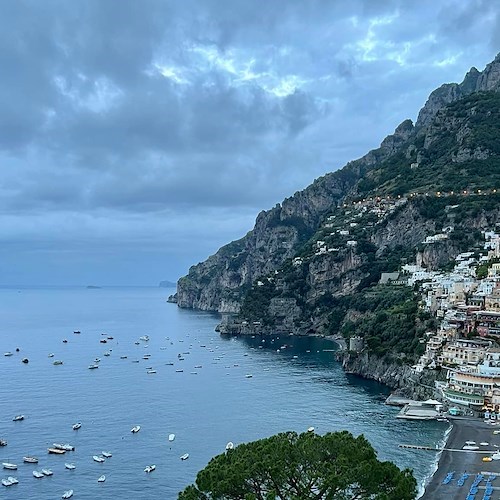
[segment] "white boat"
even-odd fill
[[[119,359],[127,359],[128,356],[124,355],[119,357],[121,358]]]
[[[491,456],[492,460],[500,460],[500,452],[498,451],[496,452]]]
[[[174,441],[175,437],[175,434],[171,433],[170,435],[169,433],[168,439],[170,442]]]
[[[97,455],[94,455],[93,458],[94,461],[100,463],[101,463],[105,462],[105,458],[102,457]]]
[[[139,336],[139,340],[145,341],[149,341],[149,336],[147,335],[145,335],[140,337]]]
[[[156,465],[152,464],[154,465],[151,465],[147,466],[144,470],[144,472],[149,473],[155,470],[156,469]]]
[[[92,370],[100,368],[98,367],[100,366],[96,364],[92,364],[88,366],[88,369]]]
[[[64,499],[68,499],[72,497],[74,492],[73,491],[72,489],[64,492],[61,498]]]
[[[11,420],[15,421],[19,421],[24,420],[25,416],[23,415],[17,415]]]
[[[251,378],[254,376],[251,374],[246,374],[245,377],[247,378]]]
[[[11,470],[17,470],[17,465],[12,463],[5,462],[3,463],[2,464],[4,469]]]
[[[227,443],[226,446],[226,450],[232,450],[234,447],[233,441],[232,443],[231,441]]]
[[[183,454],[180,458],[182,460],[187,460],[189,458],[189,454],[187,453]]]
[[[135,426],[131,429],[132,434],[133,433],[137,433],[139,432],[141,428],[140,425],[137,425]]]
[[[104,451],[102,451],[102,455],[106,458],[108,458],[112,457],[112,453]]]
[[[307,431],[310,432],[314,432],[315,428],[314,430],[314,426],[313,428],[312,426],[308,428]]]
[[[12,352],[6,352],[5,351],[4,356],[8,356],[7,357],[14,355],[13,354]]]
[[[105,475],[101,475],[97,480],[97,482],[101,482],[99,483],[105,482],[106,478],[106,476]]]
[[[75,447],[69,444],[65,444],[53,443],[53,448],[65,451],[74,451],[75,449]]]
[[[77,430],[81,428],[82,424],[79,422],[74,424],[73,424],[72,428],[73,430]]]
[[[77,468],[76,467],[74,464],[70,463],[65,463],[65,468],[69,470],[73,470]]]
[[[109,352],[105,352],[104,355],[105,357],[109,357],[111,353]]]
[[[38,471],[34,470],[33,473],[33,475],[34,477],[39,479],[45,477],[44,474]]]
[[[22,458],[25,463],[38,463],[38,458],[36,457],[29,456],[26,456]]]
[[[6,486],[7,487],[12,485],[15,483],[13,483],[7,479],[2,479],[1,481],[2,485]]]
[[[53,363],[53,365],[63,365],[63,361],[59,360],[55,360]]]
[[[44,474],[46,476],[51,476],[53,475],[53,471],[50,469],[41,469],[42,474]]]
[[[147,374],[156,374],[157,372],[156,370],[152,369],[148,370],[147,369]]]
[[[48,356],[50,358],[54,357],[54,353],[49,353]]]
[[[10,476],[6,479],[12,483],[10,484],[18,484],[19,482],[17,478],[15,477]]]

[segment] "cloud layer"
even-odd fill
[[[472,64],[482,69],[500,49],[500,18],[492,2],[449,0],[445,2],[363,1],[258,2],[231,0],[144,1],[126,0],[28,1],[4,3],[0,23],[0,241],[0,283],[153,283],[166,278],[174,279],[229,240],[245,234],[259,210],[269,207],[326,172],[332,171],[374,147],[406,117],[415,117],[430,91],[442,83],[460,80]]]

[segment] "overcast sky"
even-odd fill
[[[257,214],[311,183],[316,177],[339,168],[373,148],[405,118],[415,119],[428,94],[442,83],[460,81],[472,65],[481,70],[500,50],[500,19],[496,1],[289,0],[163,0],[0,0],[0,285],[116,284],[156,285],[162,279],[176,280],[193,265],[251,229]]]

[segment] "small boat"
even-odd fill
[[[74,492],[73,491],[72,489],[64,492],[61,498],[64,499],[68,499],[72,497]]]
[[[251,378],[254,376],[251,374],[247,374],[246,373],[245,378]]]
[[[0,439],[0,447],[7,446],[7,441],[3,439]]]
[[[48,453],[51,454],[65,454],[66,452],[66,450],[64,450],[56,448],[48,448]]]
[[[139,340],[145,341],[149,341],[149,337],[148,335],[144,335],[140,337],[139,336]]]
[[[27,456],[23,457],[23,462],[28,463],[38,463],[38,459],[39,458],[30,456]]]
[[[69,444],[65,444],[53,443],[53,448],[65,451],[74,451],[75,449],[75,447]]]
[[[99,463],[103,463],[105,462],[105,458],[102,457],[97,455],[94,455],[93,458],[94,461]]]
[[[75,334],[79,334],[82,333],[78,330],[72,332]]]
[[[179,373],[183,372],[183,369],[179,369],[175,370],[177,373]]]
[[[53,363],[53,365],[63,365],[63,361],[59,360],[55,360]]]
[[[201,369],[202,367],[202,365],[195,365],[194,368],[197,369]]]
[[[108,458],[112,457],[112,453],[104,451],[102,451],[101,455],[102,453],[103,457]]]
[[[6,479],[2,479],[1,481],[2,485],[7,486],[5,487],[12,486],[13,484],[15,484],[10,481],[11,480]]]
[[[73,423],[72,428],[73,430],[77,430],[81,428],[82,424],[79,422],[74,424]]]
[[[109,336],[108,334],[107,338],[108,340],[112,340],[115,338],[113,336]]]
[[[172,366],[175,364],[173,362],[169,362],[164,365]]]
[[[105,357],[109,357],[111,353],[109,352],[105,352],[104,355]]]
[[[176,434],[172,433],[170,435],[169,433],[168,440],[171,442],[175,440],[175,435]]]
[[[136,345],[140,345],[140,343],[141,342],[137,341],[133,343]]]
[[[100,366],[96,364],[92,364],[88,366],[88,369],[92,370],[100,368],[98,367]]]
[[[121,356],[120,355],[120,359],[127,359],[127,356],[125,355]]]
[[[3,463],[2,464],[4,469],[11,470],[17,470],[17,465],[12,463],[5,462]]]
[[[145,354],[147,355],[144,355],[142,359],[146,360],[150,360],[148,359],[152,356],[149,354]]]
[[[100,343],[107,343],[107,340],[105,338],[101,338],[103,339],[100,339]]]
[[[17,478],[15,477],[10,476],[6,479],[12,483],[10,484],[18,484],[19,482]]]
[[[97,357],[94,359],[94,363],[98,363],[102,360],[101,359]]]
[[[141,428],[140,425],[137,425],[135,426],[131,429],[132,434],[133,433],[137,433],[139,432]]]
[[[45,477],[43,473],[40,472],[35,470],[34,472],[33,470],[33,475],[34,477],[39,479]]]
[[[101,483],[104,482],[105,482],[106,478],[106,476],[105,475],[101,475],[97,480],[97,482]]]
[[[152,464],[154,465],[151,465],[147,466],[144,470],[144,472],[149,473],[155,470],[156,469],[156,465]]]
[[[29,363],[29,359],[27,358],[23,358],[22,361],[22,363],[27,364]]]
[[[232,450],[234,447],[233,441],[232,443],[231,441],[227,443],[225,448],[227,449],[225,450]]]
[[[137,359],[138,360],[132,360],[133,363],[137,363],[141,362]]]
[[[44,474],[46,476],[51,476],[53,475],[53,471],[50,469],[41,469],[42,474]]]
[[[77,468],[76,467],[73,463],[65,463],[65,468],[69,470],[73,470]]]
[[[54,353],[49,353],[48,356],[50,358],[54,357]]]
[[[67,339],[63,339],[62,342],[64,343],[68,343],[68,340]]]
[[[156,370],[152,369],[148,370],[147,369],[147,374],[156,374],[157,372]]]
[[[19,421],[24,420],[25,416],[23,415],[17,415],[11,420],[15,421]]]
[[[13,355],[13,353],[11,352],[5,352],[4,355],[5,356],[9,357]]]
[[[314,426],[313,428],[312,426],[308,428],[307,431],[310,432],[314,432],[315,428],[314,430]]]
[[[183,454],[180,458],[182,460],[187,460],[189,458],[189,454],[187,453]]]

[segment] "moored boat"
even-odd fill
[[[19,482],[19,480],[15,477],[10,476],[6,479],[9,481],[13,484],[18,484]]]
[[[65,468],[69,470],[73,470],[77,468],[76,467],[73,463],[65,463]]]
[[[100,366],[96,364],[92,364],[88,366],[88,369],[92,370],[100,368],[98,367]]]
[[[74,492],[73,491],[72,489],[64,492],[61,498],[64,499],[68,499],[72,497]]]
[[[81,428],[82,425],[81,422],[80,422],[73,424],[72,428],[73,430],[77,430]]]
[[[66,452],[67,451],[62,449],[56,448],[48,448],[48,453],[51,454],[65,454]]]
[[[7,446],[7,441],[3,439],[0,439],[0,447]]]
[[[33,472],[33,476],[38,479],[45,477],[44,474],[38,471],[34,470]]]
[[[74,451],[75,449],[75,447],[69,444],[65,444],[53,443],[53,448],[66,451]]]
[[[53,365],[63,365],[63,361],[59,360],[55,360],[53,363]]]
[[[231,450],[235,447],[234,446],[233,442],[229,441],[226,445],[226,450]]]
[[[97,480],[97,482],[105,482],[106,478],[106,476],[105,475],[101,475]]]
[[[42,474],[44,474],[46,476],[51,476],[53,475],[53,471],[50,469],[41,469]]]
[[[175,434],[171,433],[170,435],[169,433],[168,439],[170,442],[174,441],[175,437]]]
[[[102,457],[108,458],[112,457],[112,453],[111,452],[103,451],[100,453],[104,456]]]
[[[148,465],[144,470],[144,472],[149,473],[155,470],[156,469],[156,465],[152,464],[153,465]]]
[[[29,456],[26,456],[22,458],[25,463],[38,463],[38,459],[37,457]]]
[[[9,357],[13,355],[13,353],[11,352],[6,352],[5,351],[4,356]]]
[[[5,463],[2,463],[4,469],[11,470],[17,470],[17,465],[12,463],[7,462],[3,462]]]
[[[21,414],[22,415],[18,415],[14,416],[12,420],[15,421],[21,421],[25,419],[25,416]]]
[[[5,487],[12,486],[13,484],[15,483],[13,483],[7,479],[2,479],[1,481],[2,485],[7,486]]]
[[[94,455],[93,458],[94,461],[100,463],[101,463],[105,462],[105,458],[102,457],[97,455]]]
[[[189,454],[187,453],[183,454],[180,458],[182,460],[187,460],[189,458]]]
[[[141,428],[140,425],[137,425],[135,426],[131,429],[132,434],[133,433],[137,433],[139,432]]]

